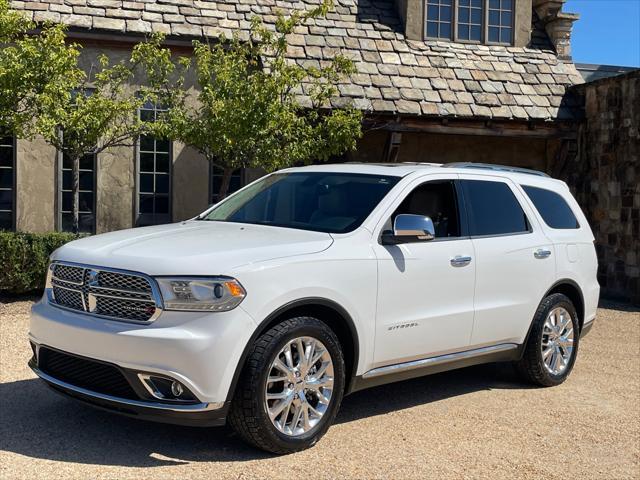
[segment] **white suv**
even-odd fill
[[[227,419],[243,438],[262,449],[282,454],[307,448],[319,440],[334,420],[344,395],[370,386],[486,362],[513,361],[526,380],[545,387],[562,383],[573,368],[580,339],[593,325],[599,293],[594,239],[584,216],[564,183],[534,171],[476,164],[346,164],[294,168],[271,174],[253,183],[188,222],[100,234],[67,244],[52,255],[45,294],[32,310],[30,338],[34,353],[30,366],[53,389],[108,410],[166,422],[203,426],[222,425]]]

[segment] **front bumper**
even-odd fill
[[[230,395],[230,388],[245,346],[256,326],[250,316],[240,308],[222,313],[165,312],[155,321],[146,325],[133,324],[98,318],[57,308],[44,299],[32,308],[30,331],[29,337],[32,343],[80,357],[114,365],[126,372],[145,372],[175,379],[186,387],[196,400],[190,404],[163,403],[154,399],[129,399],[97,392],[65,381],[42,370],[33,359],[30,366],[39,377],[55,390],[101,408],[146,419],[179,424],[210,426],[224,423]]]
[[[207,427],[224,425],[229,405],[227,401],[219,404],[210,403],[178,404],[126,399],[91,391],[68,383],[47,374],[39,369],[33,358],[29,363],[30,368],[54,391],[101,409],[145,420],[189,426]]]

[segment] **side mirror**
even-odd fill
[[[393,228],[393,232],[384,232],[381,238],[382,244],[389,245],[408,243],[419,243],[433,240],[435,237],[435,229],[432,221],[430,217],[410,214],[400,214],[395,219]]]

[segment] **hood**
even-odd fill
[[[333,242],[332,236],[326,233],[258,225],[208,221],[188,221],[180,223],[124,230],[93,236],[70,242],[54,252],[52,259],[142,272],[152,275],[223,275],[240,266],[274,259],[314,253],[327,249]]]

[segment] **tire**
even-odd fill
[[[313,317],[295,317],[279,323],[260,336],[252,346],[246,361],[230,408],[229,421],[233,429],[246,441],[259,449],[278,454],[288,454],[312,447],[326,432],[335,419],[344,393],[345,377],[345,365],[340,343],[335,334],[326,324]],[[324,355],[310,367],[300,362],[298,339],[302,340],[303,352],[311,352],[311,343],[315,340],[315,353]],[[323,366],[332,363],[333,382],[332,389],[316,386],[331,379],[329,367],[325,367],[324,373],[319,374]],[[297,366],[286,373],[274,364],[277,356],[286,366],[290,363]],[[283,410],[272,422],[267,409],[275,413],[282,404],[278,402],[289,402],[289,408],[283,406]],[[282,400],[267,400],[266,395],[273,391],[273,395],[288,395]],[[267,383],[269,379],[275,379],[281,376],[295,379]],[[321,404],[320,397],[331,396],[327,404]],[[310,376],[296,376],[295,370],[304,375],[308,368]],[[301,422],[295,422],[300,408],[307,411],[297,417]],[[323,413],[320,418],[311,418],[318,413],[323,409]],[[292,362],[285,356],[288,347]],[[306,387],[313,384],[319,393]],[[320,379],[313,382],[315,372]]]
[[[530,333],[521,359],[515,363],[516,368],[523,379],[528,382],[539,386],[550,387],[563,383],[572,371],[577,356],[579,344],[579,328],[578,317],[575,307],[569,298],[562,294],[552,294],[543,299],[534,316]],[[566,312],[572,319],[562,330],[558,325],[561,335],[557,338],[557,332],[544,325],[549,318],[552,325],[553,321],[550,317],[552,311],[556,313],[555,318],[559,319],[558,313]],[[564,355],[568,350],[569,325],[572,330],[572,346],[569,358],[565,360]],[[558,363],[554,364],[554,355]],[[555,352],[562,354],[558,357]],[[556,337],[557,342],[551,337]]]

